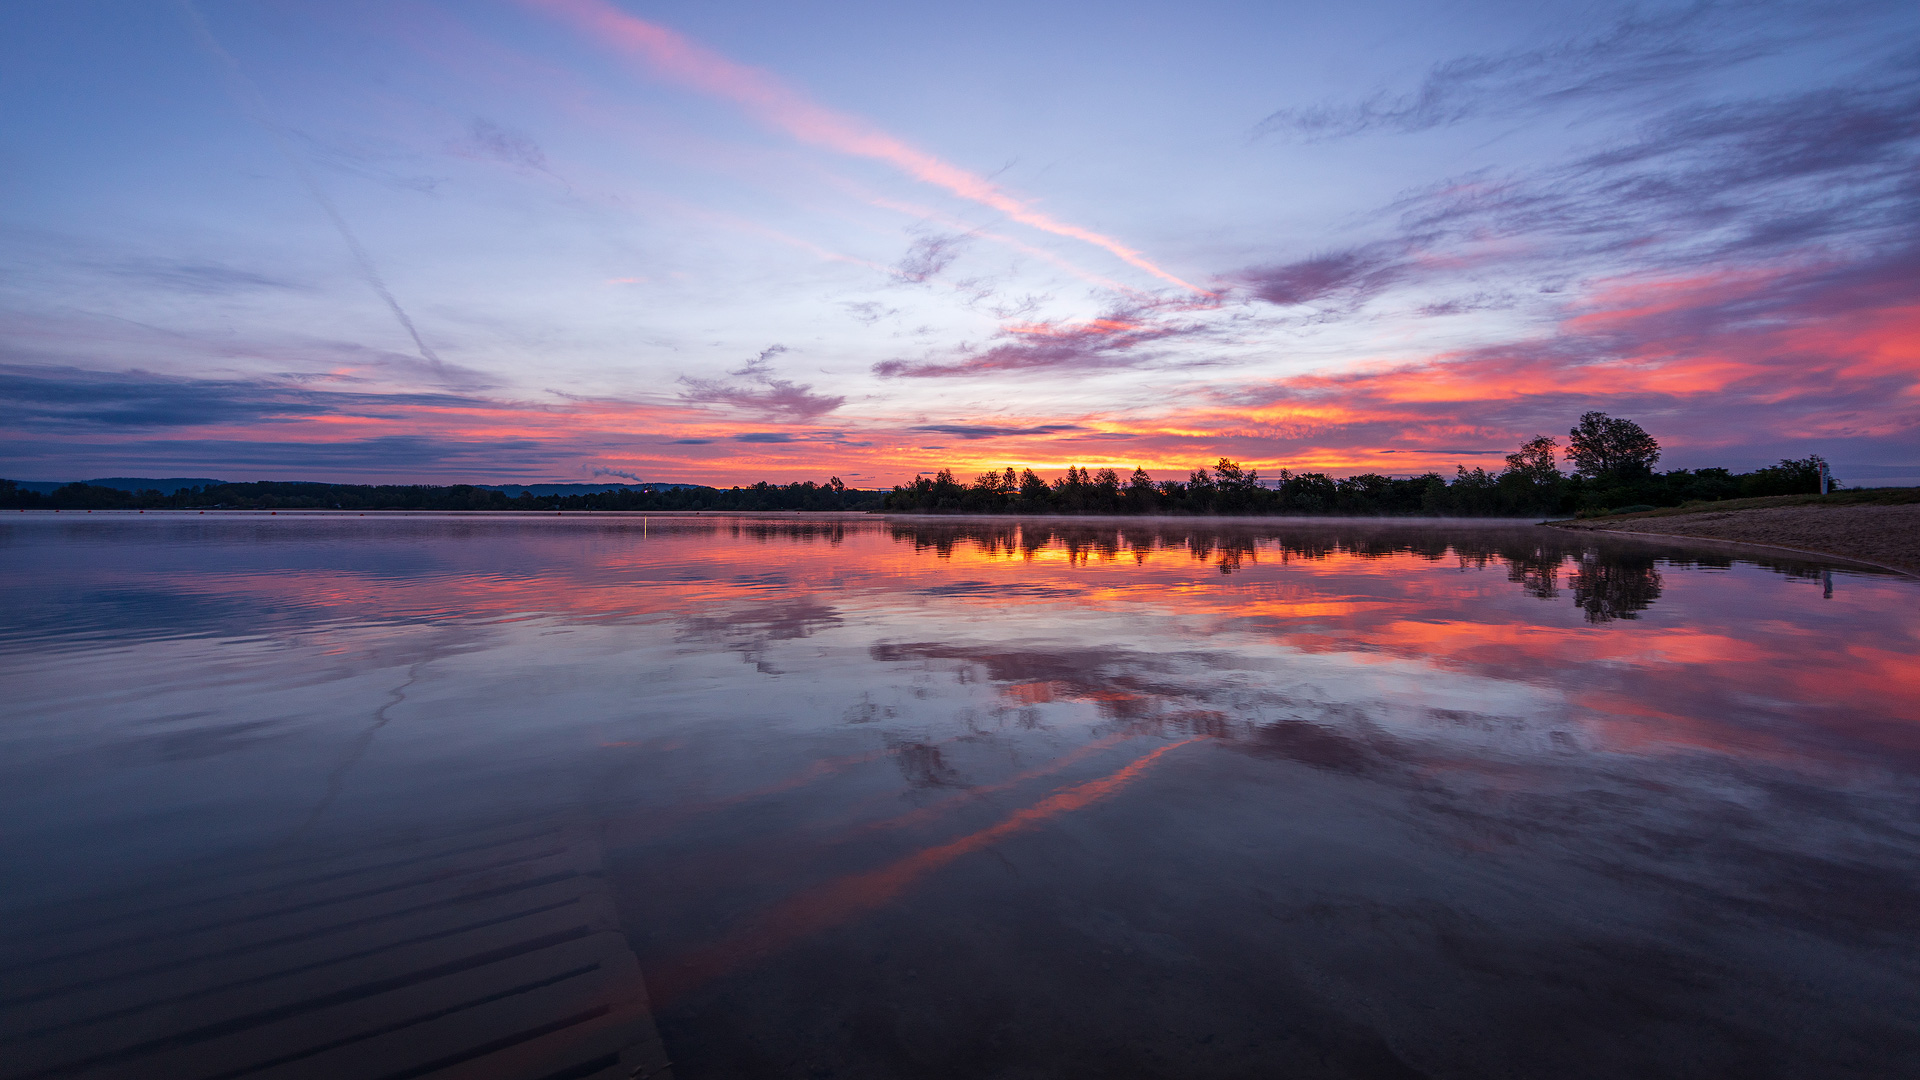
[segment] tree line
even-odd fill
[[[1156,481],[1138,467],[1125,480],[1112,468],[1069,467],[1065,476],[1048,482],[1030,469],[987,472],[964,484],[948,468],[884,492],[848,488],[838,477],[780,485],[765,482],[723,489],[690,485],[656,490],[625,488],[579,494],[514,496],[473,485],[350,485],[298,482],[262,482],[208,485],[172,492],[133,492],[75,482],[45,495],[0,479],[0,509],[300,509],[472,511],[870,511],[999,514],[1475,516],[1563,516],[1736,498],[1818,493],[1825,464],[1817,454],[1737,475],[1723,468],[1654,472],[1661,450],[1651,435],[1633,422],[1590,411],[1571,429],[1564,449],[1554,437],[1538,435],[1507,456],[1504,470],[1458,467],[1451,478],[1432,472],[1407,478],[1368,473],[1344,477],[1282,469],[1271,481],[1227,458],[1192,471],[1185,481]]]
[[[824,483],[808,481],[779,485],[763,482],[723,489],[693,485],[660,490],[626,489],[563,495],[536,495],[526,492],[511,498],[503,492],[470,485],[353,485],[295,482],[234,483],[188,488],[169,494],[156,490],[133,492],[75,482],[46,494],[20,488],[14,481],[0,479],[0,509],[305,509],[468,511],[818,511],[879,509],[884,493],[849,488],[835,476]]]
[[[1186,515],[1525,516],[1590,514],[1638,507],[1648,509],[1691,502],[1820,492],[1823,461],[1817,454],[1738,475],[1722,468],[1654,472],[1661,448],[1637,423],[1590,411],[1570,431],[1564,454],[1572,472],[1560,471],[1561,443],[1547,435],[1536,436],[1507,458],[1504,470],[1457,467],[1453,478],[1434,472],[1402,478],[1367,472],[1338,479],[1324,473],[1281,470],[1271,481],[1223,456],[1212,468],[1193,469],[1186,481],[1155,480],[1139,467],[1124,479],[1114,470],[1071,466],[1064,477],[1049,482],[1029,469],[982,473],[971,484],[957,480],[950,468],[896,487],[884,497],[884,510],[913,513]]]

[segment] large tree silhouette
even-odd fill
[[[1649,475],[1660,456],[1660,447],[1656,440],[1636,423],[1595,411],[1585,413],[1570,431],[1568,455],[1581,475],[1591,478],[1625,478]]]

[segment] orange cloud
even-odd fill
[[[337,463],[356,445],[375,458],[382,443],[431,441],[448,451],[431,466],[329,466],[253,473],[291,479],[501,480],[579,478],[604,465],[658,480],[726,484],[840,477],[855,487],[884,487],[947,466],[963,476],[1009,466],[1055,475],[1069,465],[1146,469],[1157,479],[1179,478],[1223,455],[1262,471],[1450,473],[1455,463],[1499,468],[1500,456],[1534,433],[1562,431],[1580,412],[1595,407],[1641,419],[1669,450],[1665,465],[1751,467],[1790,453],[1837,452],[1802,440],[1850,440],[1890,462],[1910,444],[1920,392],[1920,311],[1888,268],[1794,267],[1601,282],[1550,334],[1498,346],[1438,353],[1412,363],[1369,363],[1250,383],[1162,381],[1149,401],[1064,415],[1034,408],[984,415],[958,406],[934,414],[852,397],[850,385],[833,388],[857,404],[832,418],[741,419],[742,394],[714,394],[716,408],[699,401],[578,397],[517,401],[478,394],[411,394],[283,381],[199,384],[196,399],[234,395],[237,407],[210,411],[206,423],[170,426],[159,440],[151,430],[104,425],[85,433],[84,453],[99,458],[126,444],[150,461],[172,441],[190,447],[166,467],[209,470],[222,445],[332,448]],[[1190,358],[1210,343],[1216,322],[1165,323],[1148,307],[1115,309],[1087,321],[1009,321],[989,348],[900,365],[909,374],[1085,378],[1155,357]],[[385,378],[379,368],[335,370],[338,377]],[[178,393],[177,380],[152,379],[156,392]]]

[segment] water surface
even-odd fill
[[[629,1076],[672,1063],[671,1077],[1091,1077],[1884,1076],[1920,1074],[1920,582],[1887,574],[1515,524],[922,520],[850,517],[21,514],[0,521],[0,791],[4,1076]]]

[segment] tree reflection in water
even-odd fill
[[[1593,625],[1635,618],[1658,600],[1664,584],[1657,564],[1720,566],[1727,562],[1664,553],[1631,541],[1596,548],[1590,540],[1533,528],[1462,528],[1397,521],[1388,526],[1371,523],[1195,523],[1179,521],[1114,523],[986,520],[891,524],[893,539],[947,560],[965,548],[985,557],[1018,557],[1031,562],[1047,550],[1058,550],[1069,568],[1114,562],[1125,552],[1137,566],[1161,555],[1213,566],[1223,576],[1259,564],[1263,554],[1283,562],[1325,560],[1340,556],[1379,560],[1409,554],[1435,563],[1453,557],[1462,567],[1483,568],[1494,562],[1506,565],[1509,578],[1528,595],[1545,600],[1559,599],[1564,571],[1576,605]],[[1796,577],[1818,572],[1784,564],[1774,569]]]
[[[1570,583],[1575,603],[1583,609],[1589,623],[1603,623],[1616,618],[1631,619],[1654,603],[1661,593],[1662,580],[1652,557],[1623,553],[1610,560],[1585,556],[1577,562]]]
[[[1523,552],[1508,560],[1509,572],[1508,580],[1521,585],[1528,595],[1541,599],[1555,599],[1558,595],[1558,582],[1559,572],[1565,560],[1563,556],[1555,551],[1551,553],[1540,547],[1535,547],[1530,553]]]

